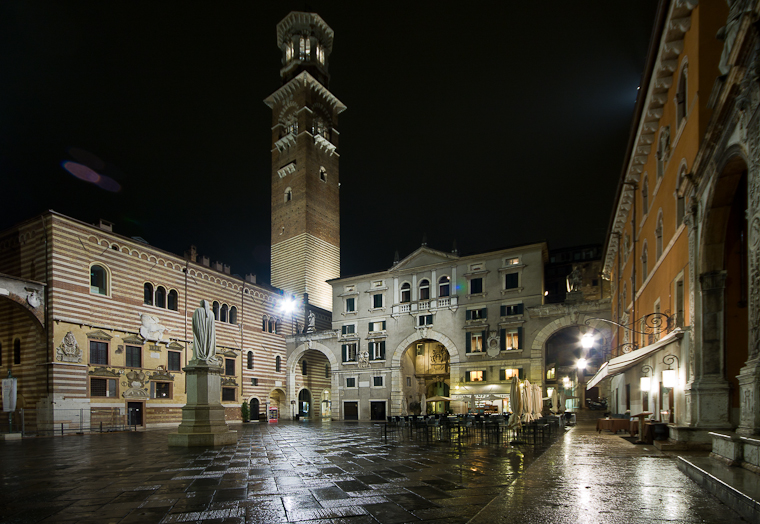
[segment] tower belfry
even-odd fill
[[[337,151],[339,133],[337,129],[338,115],[347,108],[329,91],[328,59],[331,54],[334,32],[316,13],[291,12],[277,26],[277,43],[282,53],[282,66],[280,73],[283,85],[264,101],[272,110],[271,279],[272,285],[298,296],[308,293],[310,303],[332,311],[332,290],[326,281],[340,276],[339,155]]]

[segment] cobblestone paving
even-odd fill
[[[269,523],[286,522],[343,523],[466,522],[504,491],[546,447],[529,445],[512,446],[507,443],[486,443],[477,438],[448,442],[418,440],[396,435],[385,440],[378,425],[352,422],[283,422],[276,425],[252,424],[232,426],[239,431],[238,445],[212,449],[180,449],[167,447],[168,430],[34,439],[0,444],[0,521],[9,523],[68,522],[117,523]]]

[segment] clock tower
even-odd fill
[[[328,65],[333,43],[333,30],[315,13],[291,12],[277,26],[277,43],[282,53],[282,66],[280,73],[283,85],[264,101],[272,111],[271,284],[301,298],[307,292],[311,304],[332,311],[332,289],[325,281],[340,277],[340,248],[338,115],[347,108],[329,91]]]

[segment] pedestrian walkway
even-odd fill
[[[428,440],[401,433],[385,439],[382,425],[359,422],[281,422],[277,425],[251,424],[233,426],[240,433],[237,445],[213,449],[168,448],[166,431],[99,434],[37,439],[0,443],[0,509],[0,520],[19,524],[43,522],[149,523],[197,522],[208,523],[260,523],[295,522],[356,524],[418,522],[465,523],[524,472],[526,467],[548,446],[493,444],[471,437],[463,442]]]
[[[307,522],[311,524],[403,523],[407,522],[448,523],[482,522],[571,523],[699,522],[732,524],[744,521],[677,470],[674,459],[650,446],[636,446],[611,433],[596,434],[593,423],[581,421],[550,446],[491,444],[471,438],[464,442],[428,441],[401,435],[385,440],[381,427],[368,422],[281,422],[277,425],[259,424],[234,425],[239,437],[238,444],[215,449],[168,448],[166,430],[30,439],[0,443],[0,522],[17,524],[36,523],[253,523]]]
[[[676,463],[676,453],[664,453],[649,445],[636,445],[608,431],[596,432],[596,415],[592,412],[592,418],[579,419],[578,424],[541,456],[506,489],[479,512],[470,522],[474,524],[492,524],[500,522],[540,524],[545,523],[557,524],[574,523],[594,524],[627,523],[712,523],[731,524],[745,522],[739,515],[702,489],[679,470]]]

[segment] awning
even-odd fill
[[[626,371],[648,356],[673,342],[683,338],[684,332],[680,328],[676,328],[661,339],[652,344],[611,359],[603,365],[587,384],[587,390],[596,386],[599,382],[605,378],[617,375]]]

